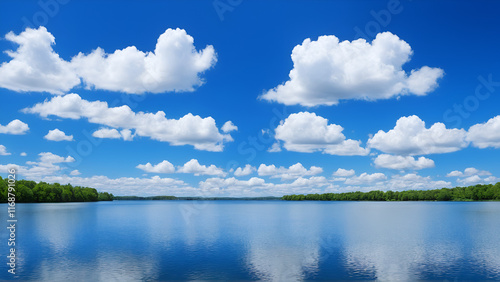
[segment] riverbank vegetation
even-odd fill
[[[477,201],[500,200],[500,182],[495,184],[479,185],[464,187],[446,188],[430,190],[384,191],[357,192],[339,193],[334,193],[298,195],[286,195],[282,197],[283,200],[296,201],[310,200],[313,201]]]
[[[35,203],[58,202],[84,202],[107,201],[113,201],[114,195],[106,192],[98,192],[96,189],[87,187],[73,186],[69,184],[63,185],[56,183],[51,184],[43,182],[38,183],[34,181],[24,180],[17,180],[15,186],[15,191],[10,192],[15,195],[15,203]],[[8,182],[7,178],[3,179],[0,176],[0,203],[6,203],[8,198]]]

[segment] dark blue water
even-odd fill
[[[318,280],[445,280],[500,280],[500,202],[468,203],[398,202],[292,202],[270,201],[117,201],[104,203],[18,204],[17,252],[18,258],[16,279],[59,281],[196,280],[271,280],[275,281]],[[2,257],[0,279],[11,279],[12,275],[6,272],[7,234],[4,226],[1,233]],[[2,221],[6,227],[6,212],[1,211]],[[7,205],[0,205],[0,209],[7,210]]]

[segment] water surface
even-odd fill
[[[500,202],[467,203],[455,202],[295,202],[273,201],[115,201],[94,203],[17,204],[18,227],[17,232],[17,278],[34,280],[59,281],[85,280],[92,281],[165,280],[268,280],[279,281],[316,280],[391,280],[395,281],[416,280],[500,280]],[[10,279],[6,266],[4,262],[0,266],[0,279]],[[7,232],[1,232],[1,242],[7,242]],[[8,248],[4,245],[1,256],[7,255]],[[1,212],[2,222],[6,222],[6,213]],[[0,209],[7,209],[7,205],[0,205]]]

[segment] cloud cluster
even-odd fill
[[[380,154],[375,158],[374,162],[376,167],[383,168],[388,168],[398,170],[408,170],[406,169],[415,170],[419,170],[427,168],[432,168],[436,166],[433,160],[424,157],[420,157],[417,159],[411,156],[399,156],[384,154]]]
[[[11,155],[11,153],[7,152],[7,150],[5,146],[4,145],[0,145],[0,155],[2,156]]]
[[[30,108],[23,109],[23,112],[38,114],[42,117],[57,116],[55,117],[74,119],[86,118],[89,122],[109,127],[126,129],[135,131],[134,135],[146,137],[163,142],[167,142],[174,146],[187,145],[193,145],[197,150],[218,151],[223,151],[224,142],[232,141],[230,134],[221,134],[212,117],[202,118],[199,116],[195,116],[190,113],[179,119],[168,119],[163,111],[159,111],[155,113],[134,112],[126,105],[118,107],[109,107],[107,102],[97,101],[89,101],[82,99],[78,94],[68,94],[63,96],[57,96],[53,97],[49,100],[37,104]],[[131,132],[127,131],[123,131],[119,134],[125,139],[131,138]],[[103,138],[112,136],[108,131],[106,135],[102,130],[101,132],[95,134]]]
[[[490,119],[486,123],[478,124],[474,125],[469,128],[467,136],[467,140],[471,142],[473,146],[483,149],[489,147],[500,148],[500,115]]]
[[[14,164],[0,165],[0,172],[7,172],[9,168],[16,167],[16,172],[22,175],[27,179],[39,181],[42,177],[47,176],[52,176],[65,170],[65,168],[58,165],[58,164],[63,163],[70,163],[76,160],[70,156],[64,157],[54,154],[50,152],[43,152],[38,155],[39,157],[38,162],[27,161],[25,166]]]
[[[117,129],[113,128],[100,128],[92,133],[92,136],[98,138],[105,139],[122,139],[126,141],[130,141],[134,139],[134,135],[130,129],[125,129],[118,131]]]
[[[464,171],[460,171],[456,170],[451,172],[446,175],[448,177],[456,177],[459,184],[466,186],[478,184],[486,184],[499,182],[500,178],[492,176],[491,172],[483,170],[479,170],[473,167],[468,167]]]
[[[4,38],[20,46],[16,50],[6,52],[13,59],[0,65],[0,87],[19,92],[35,91],[56,94],[66,93],[83,81],[87,88],[99,89],[139,94],[147,92],[153,93],[193,91],[195,87],[204,83],[199,75],[211,68],[216,62],[216,54],[213,46],[209,45],[202,50],[197,51],[194,45],[194,39],[182,29],[167,29],[158,39],[154,52],[143,52],[132,46],[108,54],[103,49],[98,48],[87,54],[80,53],[69,61],[63,59],[51,48],[55,43],[55,38],[44,26],[37,29],[29,28],[17,35],[10,31]]]
[[[289,151],[304,152],[312,152],[319,151],[327,154],[336,155],[367,155],[370,150],[360,147],[361,142],[356,140],[347,139],[342,132],[343,128],[339,125],[333,124],[328,124],[328,120],[314,113],[306,112],[298,112],[300,113],[290,114],[283,122],[282,120],[275,130],[275,137],[278,141],[282,141],[284,148]]]
[[[400,155],[421,155],[443,153],[448,153],[457,151],[467,147],[469,143],[466,140],[467,132],[462,129],[447,129],[443,123],[436,123],[429,128],[426,128],[425,123],[417,116],[413,115],[408,117],[401,117],[396,123],[395,127],[387,132],[380,130],[372,137],[367,142],[368,147],[377,149],[386,153]]]
[[[401,95],[426,95],[438,86],[437,80],[442,77],[444,73],[442,69],[425,66],[419,69],[414,69],[409,73],[402,69],[403,65],[409,61],[413,52],[409,44],[390,32],[378,33],[372,44],[362,39],[340,42],[336,36],[321,36],[315,41],[306,38],[301,45],[295,46],[292,52],[293,69],[289,73],[290,80],[264,93],[261,98],[269,101],[273,101],[289,105],[313,106],[338,104],[339,100],[356,99],[371,100],[386,99]]]
[[[67,135],[62,131],[56,128],[57,129],[52,130],[48,130],[50,131],[44,136],[44,139],[52,141],[73,141],[73,135]]]
[[[29,125],[17,119],[10,121],[6,126],[0,125],[0,133],[7,134],[20,135],[25,134],[29,129]]]
[[[207,166],[205,165],[201,165],[196,159],[192,159],[176,169],[173,164],[166,160],[163,161],[153,166],[151,163],[137,165],[136,167],[146,172],[151,173],[190,173],[198,176],[200,175],[204,175],[227,176],[223,169],[219,168],[214,165]]]
[[[257,170],[259,176],[269,176],[272,178],[281,178],[282,180],[295,179],[306,176],[311,176],[319,174],[323,172],[322,167],[312,166],[308,169],[304,167],[301,163],[297,163],[287,168],[282,166],[276,167],[274,164],[270,165],[261,164]]]

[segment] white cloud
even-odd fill
[[[191,161],[186,162],[183,166],[179,167],[178,166],[177,172],[180,173],[191,173],[198,176],[201,175],[209,175],[224,176],[227,174],[222,170],[224,169],[219,168],[214,165],[207,166],[199,164],[198,160],[194,159],[189,160]]]
[[[52,130],[48,130],[50,131],[43,137],[46,139],[52,141],[73,141],[73,135],[67,135],[62,131],[56,128],[57,129]]]
[[[487,147],[500,148],[500,115],[490,119],[485,123],[473,125],[473,126],[469,128],[467,136],[467,140],[471,142],[473,146],[477,147],[482,149]]]
[[[5,146],[4,145],[0,145],[0,155],[5,156],[7,155],[11,155],[11,153],[7,152],[7,150]]]
[[[279,168],[274,165],[269,165],[261,164],[257,171],[259,176],[269,176],[272,178],[280,178],[283,180],[294,179],[305,176],[310,176],[319,174],[323,172],[322,167],[312,166],[307,170],[301,163],[297,163],[292,165],[288,168],[280,166]]]
[[[134,137],[136,135],[131,133],[133,132],[129,129],[124,129],[120,131],[116,129],[112,128],[100,128],[92,133],[92,136],[98,138],[118,139],[122,139],[126,141],[132,141]]]
[[[270,152],[280,152],[282,151],[281,146],[279,142],[274,142],[276,143],[273,143],[271,147],[266,151]]]
[[[22,152],[21,151],[20,156],[24,156],[22,157],[27,156],[27,153],[26,152]]]
[[[117,50],[110,54],[105,53],[103,49],[99,48],[86,55],[81,53],[74,57],[71,62],[76,71],[82,78],[87,87],[91,88],[140,94],[145,92],[158,93],[170,91],[180,92],[187,91],[194,91],[195,87],[204,83],[199,75],[213,66],[217,60],[213,46],[209,45],[199,52],[195,49],[193,37],[187,34],[185,30],[177,28],[177,29],[167,29],[158,39],[154,52],[145,52],[138,50],[134,45],[121,50]]]
[[[421,120],[418,116],[413,115],[408,117],[401,117],[397,122],[395,127],[387,132],[381,130],[368,140],[367,144],[369,148],[374,148],[386,153],[401,155],[419,155],[454,152],[462,149],[468,146],[468,142],[465,140],[466,136],[466,131],[462,129],[447,129],[443,123],[436,123],[429,128],[425,128],[425,122]]]
[[[405,175],[393,175],[390,180],[382,185],[386,187],[380,187],[384,190],[393,190],[397,191],[406,190],[426,190],[430,189],[451,188],[452,184],[449,182],[438,180],[432,180],[430,176],[424,177],[419,175],[415,173],[410,173]]]
[[[306,112],[301,112],[294,114],[290,114],[283,122],[282,120],[275,131],[275,138],[284,142],[284,148],[290,151],[303,152],[311,152],[320,151],[327,154],[336,155],[368,155],[369,150],[360,147],[360,141],[348,139],[344,136],[342,127],[335,124],[328,124],[328,120],[314,113]]]
[[[245,176],[250,174],[256,170],[256,168],[248,164],[243,167],[244,168],[239,167],[234,171],[234,175],[239,177],[241,176]]]
[[[40,181],[41,177],[54,175],[66,169],[56,164],[65,163],[70,163],[76,160],[70,156],[64,157],[48,152],[43,152],[39,154],[39,162],[28,161],[26,162],[27,166],[25,166],[14,164],[0,165],[0,172],[7,172],[9,168],[14,167],[16,168],[16,172],[22,175],[27,179],[35,180]]]
[[[356,99],[371,100],[386,99],[401,95],[426,95],[437,87],[437,80],[444,75],[443,69],[424,67],[412,70],[409,74],[402,69],[403,65],[409,61],[413,52],[409,44],[389,32],[378,34],[371,44],[363,39],[339,42],[338,38],[334,36],[320,36],[315,42],[308,38],[294,48],[291,57],[294,65],[289,74],[290,80],[264,93],[260,98],[289,105],[299,104],[305,106],[330,105],[338,104],[339,100]]]
[[[9,51],[5,52],[12,58],[9,62],[4,62],[0,67],[0,87],[6,88],[18,92],[26,92],[30,91],[47,92],[55,94],[62,94],[80,83],[80,80],[74,71],[69,62],[63,60],[59,56],[52,48],[55,43],[55,39],[53,35],[49,33],[45,27],[40,27],[37,29],[32,29],[28,28],[23,32],[17,35],[12,32],[8,33],[5,38],[12,43],[19,45],[16,51]]]
[[[376,167],[387,168],[399,170],[404,170],[408,169],[413,170],[419,170],[427,168],[431,168],[435,167],[434,161],[430,159],[423,157],[416,159],[410,156],[399,156],[384,154],[380,154],[382,155],[378,155],[374,161]]]
[[[463,172],[456,170],[451,172],[446,175],[448,177],[457,177],[457,182],[461,184],[466,186],[478,184],[486,184],[500,182],[500,178],[493,176],[491,172],[484,170],[480,170],[473,167],[468,167]]]
[[[456,170],[451,172],[446,175],[448,177],[463,177],[475,175],[482,176],[487,176],[492,174],[488,171],[482,171],[472,167],[468,167],[470,168],[466,168],[463,172],[459,171]]]
[[[345,184],[352,185],[356,185],[369,184],[385,180],[387,179],[386,175],[382,173],[377,173],[369,174],[365,172],[358,176],[354,176],[345,180]]]
[[[14,120],[13,120],[5,126],[1,125],[0,126],[0,133],[17,135],[21,135],[26,133],[29,129],[29,125],[17,119],[16,119]]]
[[[70,172],[71,177],[72,176],[76,176],[81,174],[78,170],[74,170]]]
[[[222,151],[224,142],[232,141],[230,134],[221,134],[216,126],[215,120],[211,117],[203,118],[199,116],[195,116],[190,113],[179,119],[168,119],[163,111],[159,111],[156,113],[133,112],[129,107],[125,105],[118,107],[108,107],[107,102],[97,101],[89,101],[82,99],[78,94],[68,94],[64,96],[57,96],[43,102],[37,104],[30,108],[23,109],[23,112],[39,114],[41,117],[56,116],[62,118],[76,119],[87,118],[89,122],[111,127],[135,130],[134,135],[148,137],[155,140],[169,143],[174,146],[187,145],[193,145],[197,150],[218,151]],[[121,134],[124,139],[125,137],[122,130]]]
[[[169,162],[165,160],[155,165],[152,165],[152,164],[148,162],[147,164],[140,164],[135,167],[138,168],[149,173],[174,173],[175,169],[174,165]]]
[[[355,175],[355,170],[352,169],[348,170],[341,168],[340,168],[332,174],[335,176],[342,177],[350,177]]]
[[[233,131],[237,131],[238,129],[238,127],[234,125],[231,121],[227,121],[222,127],[221,130],[225,133],[227,133]]]
[[[27,29],[18,36],[11,32],[6,35],[6,39],[19,45],[18,50],[6,52],[12,59],[0,66],[0,87],[20,92],[33,91],[43,91],[55,94],[62,94],[81,84],[80,77],[88,88],[91,88],[140,94],[147,92],[154,93],[192,91],[204,82],[199,76],[214,65],[217,60],[214,48],[210,45],[206,46],[203,50],[197,51],[194,45],[194,39],[182,29],[168,29],[159,37],[154,52],[143,52],[132,46],[106,54],[102,48],[95,49],[89,54],[80,53],[69,62],[62,59],[52,48],[55,43],[55,38],[44,26],[37,29]]]

